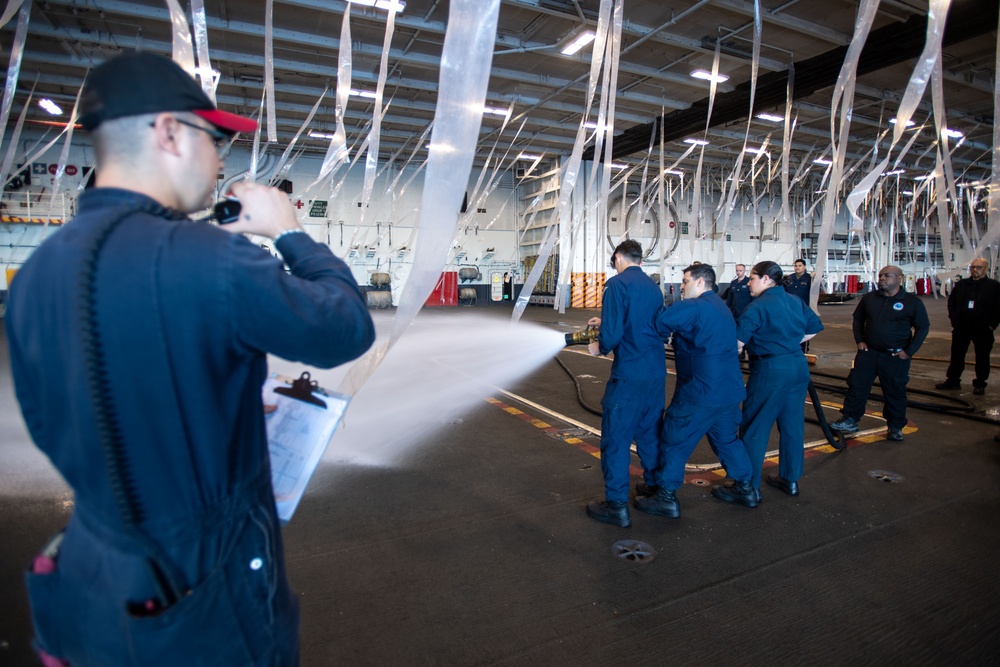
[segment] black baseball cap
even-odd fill
[[[85,130],[93,130],[105,121],[114,119],[160,112],[192,112],[228,134],[254,131],[257,127],[257,121],[217,109],[193,77],[170,59],[153,53],[139,52],[122,54],[96,67],[87,77],[82,97],[80,122]]]

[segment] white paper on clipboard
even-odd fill
[[[266,425],[273,486],[278,517],[283,523],[287,523],[294,513],[317,466],[343,415],[350,400],[350,396],[333,392],[314,394],[328,405],[325,409],[273,391],[274,387],[289,386],[291,379],[273,375],[264,384],[263,391],[267,403],[276,404],[278,409],[266,416]]]

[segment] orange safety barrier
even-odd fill
[[[26,218],[18,216],[2,215],[0,218],[0,223],[19,224],[40,224],[61,225],[65,222],[61,219],[30,218]]]
[[[574,272],[571,276],[571,299],[570,306],[574,308],[601,308],[606,275],[602,273]]]

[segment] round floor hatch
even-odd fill
[[[656,557],[656,550],[646,543],[635,540],[622,540],[614,544],[612,548],[613,554],[619,559],[635,562],[647,562]]]
[[[868,472],[868,475],[874,479],[889,483],[896,483],[904,481],[901,475],[889,471],[879,470],[873,470]]]

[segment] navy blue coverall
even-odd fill
[[[665,401],[665,384],[666,372],[663,340],[657,332],[655,325],[656,314],[663,306],[663,297],[658,286],[637,266],[631,266],[607,281],[603,297],[600,331],[598,341],[601,354],[614,353],[611,375],[602,400],[601,468],[604,476],[606,501],[628,502],[630,447],[634,439],[646,484],[653,485],[658,462],[658,438]]]
[[[734,318],[738,318],[749,305],[752,299],[751,293],[749,289],[749,277],[745,276],[743,280],[733,279],[726,294],[726,305],[731,312]]]
[[[772,427],[777,422],[780,434],[779,455],[779,475],[788,482],[797,482],[802,473],[804,460],[804,401],[809,381],[808,364],[799,344],[804,335],[822,332],[823,326],[817,315],[799,298],[776,286],[767,289],[756,297],[737,322],[737,338],[746,344],[750,362],[750,374],[747,383],[740,434],[746,447],[752,469],[752,487],[760,490],[761,472]]]
[[[738,435],[741,416],[740,402],[746,397],[737,352],[736,324],[722,299],[713,292],[707,291],[696,298],[677,302],[662,311],[656,321],[657,331],[666,340],[672,333],[677,379],[674,395],[665,413],[660,439],[660,464],[656,476],[656,484],[669,491],[676,491],[683,483],[686,462],[702,437],[707,435],[709,443],[732,479],[742,482],[750,481],[752,472],[746,450]]]
[[[786,275],[784,283],[784,288],[786,292],[799,298],[808,304],[810,297],[812,277],[809,273],[804,273],[801,278],[793,273]]]
[[[42,650],[73,665],[295,665],[298,660],[298,605],[286,576],[281,535],[273,497],[261,388],[267,374],[266,353],[326,368],[361,355],[374,340],[374,328],[361,292],[348,267],[305,233],[287,234],[275,244],[289,268],[247,239],[163,208],[141,193],[101,187],[80,195],[78,215],[37,248],[13,281],[6,321],[16,392],[30,435],[74,490],[74,508],[52,574],[27,574],[37,641]],[[80,298],[96,298],[96,319],[110,395],[123,441],[124,465],[141,512],[140,527],[174,569],[184,598],[157,613],[136,612],[136,604],[162,598],[140,540],[127,531],[112,491],[88,385],[88,365],[81,338]],[[98,261],[93,294],[80,294],[79,280],[87,259],[82,251],[104,220],[130,209],[108,238]]]
[[[865,343],[868,350],[858,350],[848,380],[849,389],[842,412],[844,416],[859,420],[864,413],[870,391],[876,377],[878,377],[885,401],[883,414],[890,429],[902,429],[906,424],[906,388],[909,378],[910,358],[902,359],[894,354],[903,350],[909,358],[916,354],[929,332],[930,322],[923,302],[916,296],[900,289],[895,296],[889,297],[879,291],[870,292],[863,297],[853,314],[853,331],[856,344]]]

